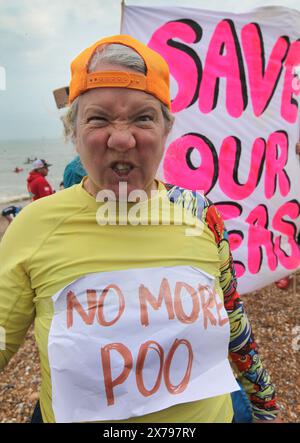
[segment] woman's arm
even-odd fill
[[[17,350],[23,341],[27,331],[34,318],[35,310],[33,300],[34,293],[31,287],[30,280],[24,268],[24,254],[26,254],[26,248],[23,243],[27,232],[23,230],[21,224],[17,218],[9,227],[0,243],[0,318],[1,336],[3,340],[0,347],[0,371],[8,364],[10,359]]]
[[[216,243],[218,247],[220,259],[220,282],[224,296],[224,303],[230,322],[230,335],[229,352],[231,363],[250,400],[252,407],[254,421],[267,420],[275,420],[279,411],[276,401],[275,390],[268,373],[262,364],[247,315],[246,315],[243,303],[236,289],[237,283],[232,256],[229,245],[227,232],[222,219],[214,205],[209,205],[204,212],[205,221],[214,235]]]

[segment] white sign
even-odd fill
[[[178,404],[220,395],[239,389],[227,358],[230,331],[228,318],[222,302],[214,288],[214,278],[198,269],[185,266],[123,270],[87,275],[70,284],[53,297],[55,310],[50,331],[48,352],[51,371],[53,408],[56,422],[88,422],[123,419],[135,416],[140,416]]]
[[[176,118],[175,126],[169,139],[159,176],[166,182],[195,190],[203,190],[216,205],[225,219],[239,283],[239,292],[243,293],[260,288],[296,270],[300,264],[300,254],[297,240],[300,224],[300,162],[294,148],[300,136],[299,100],[300,92],[300,82],[296,75],[300,62],[300,12],[282,7],[271,7],[259,8],[247,13],[237,14],[188,8],[166,7],[157,8],[130,6],[125,5],[121,32],[134,36],[161,54],[169,64],[171,76],[172,110]]]

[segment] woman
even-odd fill
[[[227,359],[229,350],[231,363],[251,400],[254,421],[275,422],[279,420],[274,390],[267,372],[263,369],[243,306],[236,289],[236,281],[226,233],[221,217],[207,199],[196,193],[157,181],[155,177],[173,121],[170,111],[169,74],[167,65],[159,55],[130,36],[114,36],[100,41],[84,51],[73,61],[69,96],[71,107],[65,119],[66,131],[73,140],[87,175],[80,184],[37,202],[24,209],[8,231],[0,247],[0,323],[7,331],[7,347],[0,355],[0,367],[4,367],[23,339],[30,324],[35,320],[35,332],[41,359],[42,380],[40,400],[43,422],[83,422],[119,420],[133,422],[232,422],[233,416],[230,392],[238,389]],[[8,253],[17,241],[19,245],[18,254],[13,257]]]

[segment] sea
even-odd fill
[[[27,163],[29,159],[44,159],[53,166],[49,167],[49,172],[47,179],[51,185],[55,190],[59,190],[59,186],[62,181],[65,166],[76,156],[75,148],[73,144],[65,142],[63,139],[52,139],[28,140],[0,140],[0,204],[11,203],[28,197],[27,186],[26,180],[29,172],[32,168],[32,163]],[[18,173],[14,172],[16,167],[23,170]]]

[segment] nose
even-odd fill
[[[111,149],[114,149],[118,151],[124,151],[129,150],[135,148],[136,144],[136,140],[129,128],[112,128],[112,129],[107,142],[107,146]]]

